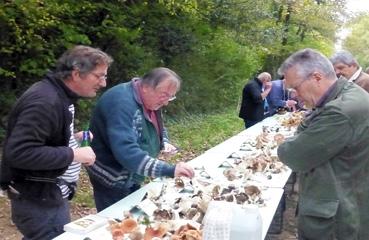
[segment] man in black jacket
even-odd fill
[[[245,86],[243,90],[241,106],[239,114],[240,118],[244,119],[245,124],[245,128],[250,127],[264,119],[264,114],[265,100],[268,95],[270,91],[272,86],[271,81],[271,76],[268,72],[264,72],[259,74],[257,78],[249,81]]]
[[[108,55],[100,50],[85,46],[76,46],[63,54],[57,61],[55,70],[47,74],[43,80],[32,85],[16,102],[9,116],[7,132],[3,150],[3,158],[1,162],[0,177],[1,187],[6,190],[11,201],[12,220],[26,240],[33,239],[51,239],[63,232],[63,225],[70,222],[69,207],[68,199],[62,196],[61,187],[64,181],[61,177],[68,167],[74,163],[88,165],[92,165],[96,157],[91,147],[71,147],[71,142],[76,142],[73,128],[74,104],[79,97],[95,97],[98,90],[106,85],[106,78],[107,70],[112,61]]]

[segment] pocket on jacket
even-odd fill
[[[325,199],[321,199],[301,198],[299,202],[298,211],[299,209],[299,214],[308,216],[324,218],[331,218],[335,216],[337,212],[339,204],[338,200]]]
[[[106,168],[105,166],[98,164],[100,163],[95,162],[92,166],[86,167],[91,182],[98,182],[99,184],[108,188],[113,188],[119,185],[123,186],[126,182],[129,176],[129,172],[125,169],[121,169],[120,171],[114,170],[110,168]]]

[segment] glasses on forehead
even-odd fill
[[[89,73],[91,74],[100,80],[107,80],[107,75],[105,74],[99,74],[92,72]]]

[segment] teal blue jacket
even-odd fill
[[[128,179],[133,180],[139,183],[144,180],[144,176],[157,177],[165,176],[174,177],[175,166],[167,163],[156,158],[165,141],[168,141],[166,132],[162,122],[161,112],[156,110],[156,114],[159,124],[160,134],[156,131],[155,127],[148,118],[144,115],[143,106],[140,98],[133,85],[135,79],[129,82],[120,84],[106,91],[98,101],[91,118],[90,129],[94,136],[91,145],[96,155],[96,159],[95,164],[87,169],[90,177],[106,186],[111,187],[119,184],[123,186]]]
[[[286,140],[278,149],[278,155],[281,161],[299,173],[300,179],[298,211],[298,228],[301,239],[333,239],[352,240],[356,239],[365,240],[369,239],[369,94],[355,84],[339,79],[327,98],[322,105],[316,108],[301,124],[295,136]]]

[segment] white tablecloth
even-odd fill
[[[245,138],[253,138],[262,132],[262,126],[266,125],[271,126],[278,124],[276,118],[281,116],[274,116],[266,119],[250,128],[243,131],[210,149],[201,155],[188,162],[192,166],[197,168],[206,167],[209,172],[216,171],[219,165],[223,162],[234,152],[238,151],[240,146],[245,140]],[[275,176],[263,184],[268,188],[264,192],[264,196],[266,197],[267,205],[259,208],[262,219],[262,237],[265,238],[270,225],[284,191],[283,188],[287,181],[292,171],[288,169],[288,170]],[[159,178],[141,188],[115,204],[100,212],[97,215],[109,218],[116,218],[121,219],[124,211],[129,210],[138,203],[139,203],[149,189],[156,188],[161,188],[162,183]],[[102,229],[98,229],[85,235],[75,234],[67,232],[53,239],[56,240],[81,240],[87,237],[93,240],[100,240],[104,235],[104,240],[109,239],[110,238],[105,238],[110,236],[105,227]]]

